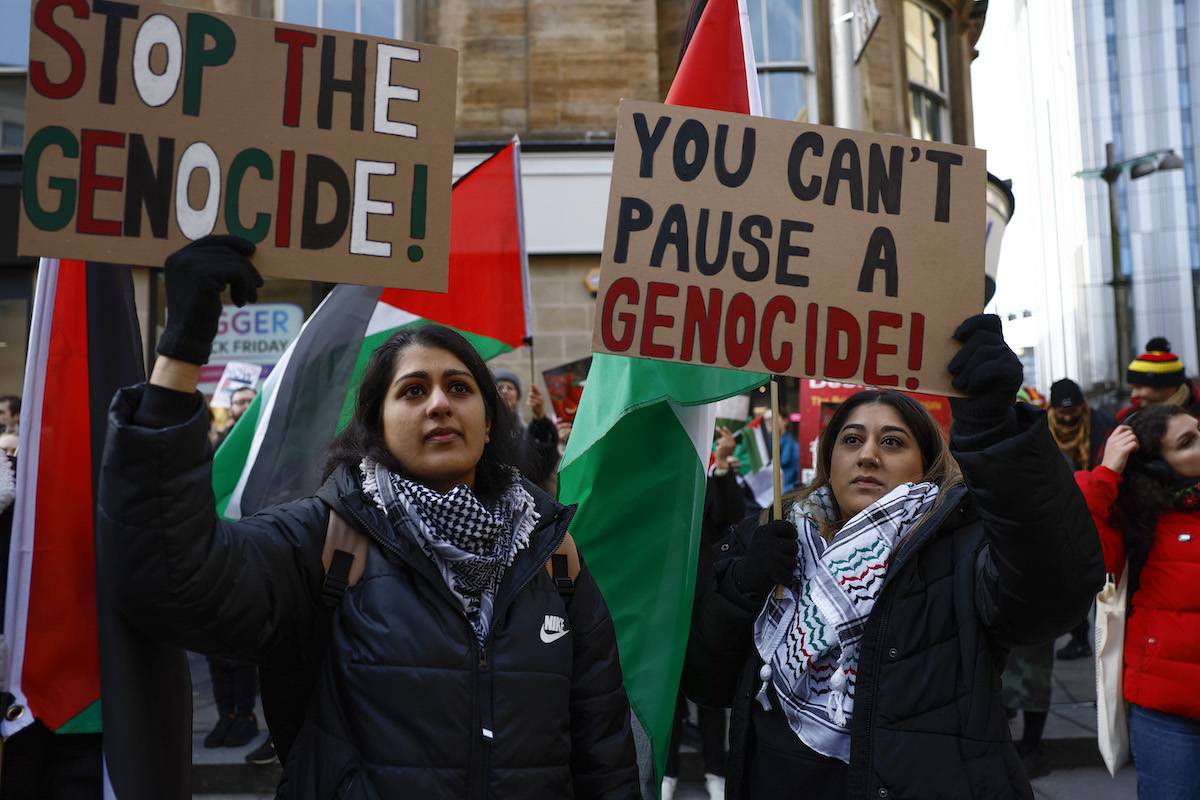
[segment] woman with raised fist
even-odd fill
[[[873,798],[1032,798],[1030,785],[1010,736],[999,684],[1007,647],[1050,640],[1073,627],[1103,583],[1103,568],[1093,526],[1040,410],[1012,403],[1022,379],[1022,364],[1003,341],[999,318],[981,315],[967,319],[955,334],[963,346],[947,366],[962,397],[951,399],[954,419],[949,447],[926,409],[902,392],[870,390],[854,395],[837,410],[819,441],[816,480],[786,499],[784,520],[749,520],[736,530],[738,556],[718,564],[702,599],[689,649],[685,689],[696,702],[733,706],[726,797],[759,800]]]
[[[280,798],[586,798],[628,800],[639,796],[635,752],[613,628],[604,600],[566,533],[572,514],[512,469],[513,421],[484,362],[462,335],[439,325],[403,330],[373,352],[362,378],[352,418],[332,445],[326,480],[316,493],[233,522],[218,517],[212,492],[208,416],[196,379],[216,333],[225,286],[237,305],[254,301],[261,280],[251,263],[252,243],[232,237],[204,237],[173,254],[166,263],[167,322],[149,384],[125,388],[113,399],[99,495],[100,559],[124,615],[146,634],[197,651],[254,661],[262,666],[264,707],[284,766]]]

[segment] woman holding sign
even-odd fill
[[[1088,512],[1039,410],[1012,403],[1022,379],[1022,364],[1004,343],[998,317],[980,315],[966,320],[956,333],[963,346],[949,365],[954,387],[966,395],[952,400],[954,422],[949,447],[923,406],[895,391],[862,391],[841,405],[821,437],[814,484],[787,498],[783,520],[744,523],[737,531],[742,555],[717,565],[697,615],[684,687],[698,703],[733,705],[727,797],[759,799],[1033,797],[1010,736],[999,685],[1007,647],[1051,639],[1074,626],[1103,582],[1103,566]]]
[[[249,260],[254,245],[232,237],[206,237],[173,254],[166,262],[167,322],[150,384],[123,389],[113,401],[100,490],[101,567],[116,576],[117,602],[127,617],[148,634],[196,651],[238,657],[264,665],[264,705],[285,769],[279,796],[291,798],[637,798],[634,746],[612,624],[603,599],[566,533],[571,514],[511,468],[512,420],[483,361],[462,336],[438,325],[397,333],[373,353],[363,376],[352,419],[333,444],[326,482],[315,495],[233,522],[218,518],[210,483],[211,453],[206,443],[207,413],[195,382],[215,334],[225,285],[238,305],[253,301],[261,280]]]

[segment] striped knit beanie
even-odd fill
[[[1169,388],[1181,386],[1185,379],[1184,365],[1177,355],[1171,352],[1168,340],[1162,337],[1155,337],[1146,344],[1146,351],[1130,363],[1127,373],[1127,382],[1132,385],[1162,388]]]

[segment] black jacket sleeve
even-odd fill
[[[738,682],[752,647],[753,624],[765,602],[765,596],[754,597],[744,594],[737,586],[733,576],[733,568],[744,544],[759,523],[756,515],[744,519],[719,547],[729,545],[728,553],[735,557],[719,559],[707,575],[697,576],[703,585],[697,595],[682,681],[685,696],[697,703],[712,707],[732,706]]]
[[[952,437],[952,448],[986,532],[986,543],[976,559],[975,601],[982,621],[998,644],[1009,646],[1045,642],[1070,629],[1088,612],[1089,605],[1104,582],[1104,569],[1097,533],[1071,471],[1049,433],[1045,413],[1024,404],[1015,407],[1015,421],[1010,421],[1004,431]]]
[[[260,661],[285,644],[292,644],[311,633],[323,570],[320,557],[328,515],[328,508],[315,497],[276,507],[235,523],[218,519],[211,483],[211,452],[207,440],[209,417],[197,394],[189,417],[181,423],[152,428],[136,422],[148,419],[138,411],[147,391],[144,385],[120,390],[112,402],[98,493],[98,563],[119,609],[133,624],[152,637],[199,652],[216,653]]]
[[[705,529],[702,541],[708,543],[714,542],[732,526],[736,524],[746,516],[747,508],[734,470],[728,470],[723,476],[711,475],[707,478],[703,524]]]
[[[574,594],[569,603],[569,613],[574,645],[573,659],[574,667],[570,696],[571,742],[571,768],[575,797],[581,800],[631,800],[641,797],[635,748],[631,726],[629,702],[623,684],[614,627],[601,592],[581,559],[581,567],[576,579]]]

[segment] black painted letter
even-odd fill
[[[334,246],[342,237],[349,221],[351,201],[350,183],[346,174],[336,162],[322,155],[311,154],[307,156],[301,234],[301,248],[306,249],[324,249]],[[323,183],[331,187],[335,195],[335,206],[331,218],[325,222],[318,222],[320,185]]]
[[[809,201],[817,198],[821,190],[822,181],[819,175],[815,175],[806,183],[802,181],[800,171],[805,152],[811,150],[814,155],[818,157],[822,156],[824,151],[823,139],[817,132],[806,132],[797,137],[790,151],[787,174],[789,185],[794,196],[798,199],[804,201]]]
[[[877,227],[872,233],[864,259],[857,288],[861,292],[870,293],[874,292],[874,280],[876,271],[883,270],[885,277],[885,294],[890,297],[898,297],[898,272],[896,247],[891,231],[885,227]]]
[[[645,115],[640,113],[634,113],[633,118],[634,126],[641,150],[639,177],[646,178],[653,178],[653,162],[654,154],[664,138],[671,119],[665,116],[660,117],[653,132],[648,131]]]

